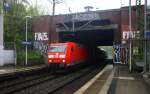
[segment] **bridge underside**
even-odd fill
[[[59,37],[62,42],[69,41],[77,42],[79,43],[91,45],[98,46],[112,46],[114,41],[114,30],[112,29],[109,29],[105,30],[89,30],[85,31],[87,30],[82,31],[81,29],[81,31],[73,32],[59,32]]]
[[[74,31],[73,32],[71,25],[72,25],[71,21],[70,23],[63,24],[65,25],[63,26],[67,28],[67,30],[63,28],[59,28],[58,33],[59,31],[59,38],[61,42],[70,41],[76,42],[89,45],[98,46],[112,46],[114,42],[115,34],[116,33],[118,28],[116,24],[112,24],[112,23],[108,21],[110,20],[95,20],[97,21],[87,22],[78,22],[73,25],[76,27]]]

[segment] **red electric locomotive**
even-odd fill
[[[51,67],[55,66],[56,68],[56,66],[60,68],[68,68],[68,67],[76,65],[86,61],[88,57],[87,51],[86,50],[84,46],[73,42],[67,42],[65,43],[54,43],[50,44],[50,46],[48,52],[48,65],[53,66]]]

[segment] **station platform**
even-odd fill
[[[31,66],[16,66],[12,65],[0,66],[0,77],[7,75],[18,73],[25,72],[27,72],[40,69],[47,67],[45,66],[47,65],[41,64],[37,65]]]
[[[150,94],[150,78],[143,78],[142,73],[134,72],[129,72],[128,66],[126,65],[107,65],[106,67],[93,78],[78,90],[73,94]]]

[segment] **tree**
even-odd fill
[[[4,4],[8,3],[10,7],[9,9],[4,10],[4,35],[5,49],[14,49],[16,51],[18,59],[16,60],[23,61],[22,59],[24,58],[24,45],[21,44],[22,40],[23,42],[25,38],[25,19],[26,21],[25,16],[27,15],[34,16],[41,15],[39,11],[36,7],[30,5],[28,1],[30,0],[5,0]],[[32,39],[31,26],[28,31],[29,31],[28,36],[29,39]],[[32,23],[30,19],[29,23],[30,21],[29,25],[30,24]],[[25,3],[27,4],[24,4]]]

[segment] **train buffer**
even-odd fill
[[[150,78],[144,78],[142,75],[142,73],[133,72],[129,72],[128,66],[126,65],[108,65],[93,78],[85,84],[79,89],[73,94],[150,94]]]

